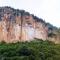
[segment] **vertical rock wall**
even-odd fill
[[[43,40],[46,40],[48,36],[47,35],[48,35],[48,28],[45,25],[44,23],[36,21],[32,16],[32,15],[28,16],[26,15],[26,16],[22,16],[22,19],[21,16],[15,16],[15,20],[13,20],[11,21],[10,17],[12,13],[10,14],[10,13],[5,13],[3,16],[1,21],[0,21],[0,43],[1,41],[4,41],[8,43],[17,42],[17,41],[31,41],[31,40],[34,40],[34,38],[43,39]],[[21,20],[23,20],[21,25]],[[22,29],[21,29],[22,26]],[[22,30],[22,31],[21,31]]]

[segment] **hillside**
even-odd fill
[[[50,39],[55,42],[57,42],[55,41],[59,42],[60,37],[59,35],[59,39],[55,40],[55,36],[57,35],[56,30],[58,30],[58,29],[49,23],[46,23],[43,19],[36,17],[38,16],[33,16],[35,15],[28,13],[30,12],[27,12],[24,10],[15,9],[7,6],[5,7],[0,7],[0,42],[4,41],[8,43],[16,42],[20,41],[18,42],[23,41],[23,42],[26,41],[30,41],[36,39],[34,38],[45,40],[49,40]],[[53,35],[53,37],[50,36]]]
[[[37,39],[37,40],[29,42],[24,42],[12,43],[8,44],[4,43],[5,42],[0,43],[0,60],[60,60],[60,45],[52,43],[53,42],[40,40]]]

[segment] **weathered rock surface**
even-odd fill
[[[30,41],[35,39],[33,38],[36,38],[46,40],[48,37],[48,28],[43,20],[38,18],[39,17],[33,16],[35,15],[29,14],[29,13],[22,10],[18,10],[8,7],[3,7],[1,8],[0,6],[0,41],[4,41],[8,43],[20,41]]]

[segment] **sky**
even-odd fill
[[[0,7],[5,6],[10,6],[16,9],[22,9],[28,11],[26,12],[30,12],[30,13],[35,15],[39,17],[40,18],[44,19],[45,21],[50,23],[54,25],[55,26],[60,27],[60,0],[0,0]]]

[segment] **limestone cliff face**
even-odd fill
[[[33,14],[29,14],[28,12],[12,9],[14,8],[7,7],[4,7],[0,8],[0,42],[3,41],[8,42],[6,43],[10,43],[20,41],[30,41],[35,39],[33,38],[36,38],[46,40],[48,36],[48,30],[47,26],[46,26],[44,21],[42,19],[36,18],[38,17],[31,15]]]

